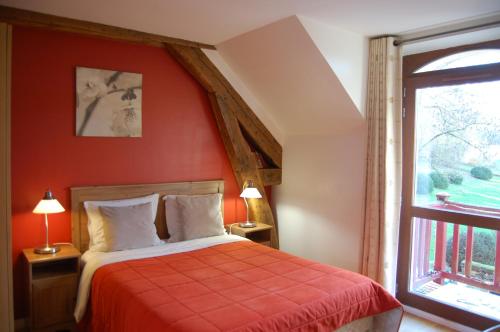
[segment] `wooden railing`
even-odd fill
[[[451,263],[448,269],[446,264],[447,244],[447,222],[436,221],[435,234],[435,248],[434,257],[430,257],[431,250],[432,224],[432,220],[417,218],[413,224],[412,279],[412,288],[415,289],[432,280],[442,285],[445,279],[454,280],[466,284],[491,291],[496,293],[500,293],[500,231],[496,231],[496,251],[493,276],[487,280],[477,277],[473,271],[473,264],[477,264],[472,259],[473,255],[474,237],[474,227],[467,226],[466,236],[465,253],[464,261],[459,263],[460,239],[460,224],[453,224],[453,231],[451,251]],[[491,215],[496,216],[500,216],[500,209],[480,208],[468,205],[448,202],[444,202],[441,204],[436,204],[432,206],[434,208]],[[462,263],[463,263],[463,269],[460,268]],[[434,258],[433,265],[431,259]]]

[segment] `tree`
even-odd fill
[[[429,162],[432,168],[446,167],[451,168],[462,162],[466,153],[475,155],[478,163],[486,163],[494,161],[499,157],[490,153],[490,146],[500,142],[500,122],[498,116],[491,116],[492,112],[487,112],[489,105],[481,105],[482,96],[481,91],[466,84],[462,85],[429,88],[418,90],[417,95],[418,140],[419,144],[418,149],[419,161]]]

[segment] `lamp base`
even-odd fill
[[[239,227],[244,228],[252,228],[256,227],[256,223],[255,222],[247,221],[243,223],[239,223]]]
[[[58,252],[59,250],[60,252],[60,247],[56,246],[51,246],[53,247],[47,246],[45,247],[39,247],[34,249],[34,252],[38,254],[53,254]]]

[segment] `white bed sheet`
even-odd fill
[[[151,247],[113,252],[96,252],[86,251],[81,257],[83,269],[79,285],[77,300],[74,316],[77,322],[81,320],[85,313],[90,294],[92,278],[97,269],[105,265],[128,260],[154,257],[190,251],[210,247],[215,245],[248,240],[240,236],[224,234],[222,235],[173,243],[167,243],[160,245]]]

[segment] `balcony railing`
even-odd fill
[[[460,224],[453,224],[453,230],[451,250],[451,264],[447,264],[446,259],[448,246],[447,231],[447,222],[436,221],[436,226],[432,227],[433,220],[415,218],[413,225],[412,276],[412,289],[416,289],[432,280],[439,284],[443,284],[445,279],[452,280],[500,294],[500,231],[491,231],[496,233],[495,258],[493,267],[484,265],[473,261],[474,239],[474,227],[466,225],[465,258],[459,262],[460,240]],[[463,204],[446,202],[430,206],[434,208],[491,215],[496,217],[500,216],[500,210],[491,208],[480,208]],[[474,272],[474,268],[488,271],[486,279],[483,275]],[[434,254],[431,258],[431,249],[434,249]],[[433,235],[435,240],[433,247],[432,242]]]

